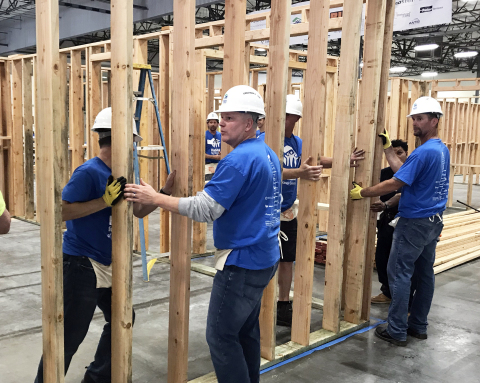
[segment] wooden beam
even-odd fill
[[[59,32],[58,2],[51,0],[37,0],[36,5],[36,37],[38,53],[37,72],[38,89],[41,89],[42,96],[37,99],[35,122],[38,154],[38,160],[36,168],[39,175],[37,184],[38,192],[38,208],[41,212],[42,224],[40,228],[41,246],[43,350],[43,374],[45,382],[60,383],[64,382],[64,351],[63,334],[64,330],[63,311],[63,274],[61,192],[61,172],[59,166],[59,158],[61,143],[61,125],[59,108],[61,103],[59,90],[60,82]]]
[[[207,116],[210,113],[214,111],[214,107],[215,87],[215,75],[212,74],[208,74],[208,86],[207,84],[208,90],[206,108],[206,112]]]
[[[308,67],[305,76],[304,101],[302,132],[303,145],[302,158],[313,157],[313,165],[320,165],[320,157],[324,149],[324,144],[326,105],[326,88],[327,80],[326,76],[328,35],[329,1],[325,0],[311,1],[310,17],[311,27],[309,34],[309,44],[311,51],[309,59],[317,64]],[[297,238],[297,254],[295,271],[292,334],[292,341],[306,346],[309,344],[313,282],[316,227],[316,215],[317,197],[319,184],[317,182],[301,179],[299,189],[298,229]]]
[[[159,84],[160,88],[158,97],[160,117],[162,125],[168,155],[170,160],[170,131],[171,127],[170,120],[170,88],[171,82],[170,69],[170,41],[172,38],[172,34],[162,35],[159,41]],[[160,252],[162,253],[170,251],[170,212],[164,209],[161,209],[160,214]],[[159,181],[161,186],[163,186],[167,178],[167,171],[165,161],[160,161],[160,170]]]
[[[110,61],[111,59],[111,52],[103,52],[101,53],[96,53],[91,55],[90,57],[90,61],[95,62]],[[134,42],[137,41],[139,40],[134,40]]]
[[[22,65],[23,103],[24,144],[25,150],[25,187],[24,191],[25,195],[25,218],[34,220],[34,165],[33,130],[33,88],[32,84],[33,70],[32,59],[23,59]]]
[[[246,21],[246,0],[225,0],[225,34],[217,37],[225,38],[228,43],[224,47],[224,56],[222,82],[223,95],[233,86],[245,84],[245,71],[244,60],[239,58],[245,57],[245,45],[246,41],[245,37]],[[222,141],[221,146],[221,157],[223,158],[232,151],[231,146]]]
[[[269,68],[272,68],[267,73],[267,83],[271,85],[266,89],[266,111],[265,142],[277,155],[280,160],[281,168],[283,163],[283,156],[285,121],[285,112],[288,77],[289,41],[291,1],[272,2],[271,18],[273,22],[269,60]],[[264,291],[261,305],[260,320],[261,350],[261,356],[268,360],[273,360],[275,356],[276,336],[276,316],[278,275],[276,274]]]
[[[88,106],[89,110],[89,114],[87,130],[90,135],[90,142],[89,147],[90,151],[89,158],[92,158],[98,155],[100,150],[98,142],[98,134],[90,130],[92,129],[97,114],[101,111],[102,106],[101,99],[101,61],[92,61],[90,58],[95,54],[100,51],[101,47],[91,47],[89,50],[89,62],[87,63],[89,67],[89,75],[88,79],[89,93],[88,91],[89,99]]]
[[[193,193],[195,194],[204,189],[205,183],[205,138],[206,110],[205,106],[206,68],[206,57],[203,50],[195,50],[194,82],[193,95],[193,109],[195,114],[194,125],[193,148]],[[202,254],[206,252],[207,222],[193,222],[193,252],[197,254]]]
[[[355,170],[355,181],[367,187],[378,183],[378,179],[373,178],[374,160],[379,133],[377,119],[384,40],[386,0],[369,0],[367,4],[365,28],[365,37],[363,66],[359,105],[359,123],[357,127],[356,145],[365,150],[365,158]],[[346,247],[348,263],[347,264],[344,320],[357,324],[362,321],[361,317],[363,300],[365,269],[370,266],[366,264],[366,255],[369,223],[372,218],[376,217],[376,213],[370,211],[371,198],[365,198],[351,203],[351,209],[348,213],[348,220],[356,223],[352,226]],[[408,82],[407,87],[407,97],[408,95]]]
[[[339,76],[342,80],[339,85],[338,94],[337,115],[334,144],[334,152],[331,181],[330,211],[338,212],[329,217],[329,224],[328,228],[329,240],[325,273],[325,280],[323,328],[337,333],[340,328],[340,307],[342,294],[343,272],[343,261],[345,248],[347,207],[351,185],[349,184],[350,158],[356,114],[356,102],[360,36],[360,30],[362,7],[362,1],[345,3],[344,14],[345,25],[342,31],[342,38]]]
[[[59,114],[61,134],[61,145],[58,149],[58,164],[61,174],[61,189],[65,186],[69,179],[69,151],[68,146],[69,136],[68,113],[68,99],[67,76],[67,53],[60,53],[59,60],[59,84],[58,88],[59,96],[59,106],[58,110]],[[61,225],[66,229],[65,223]]]
[[[190,154],[192,150],[193,118],[193,100],[191,96],[193,90],[195,22],[195,0],[174,0],[173,62],[175,63],[172,76],[175,80],[175,85],[172,89],[171,119],[172,117],[171,156],[172,169],[177,172],[173,194],[178,197],[186,197],[192,194],[192,166]],[[182,383],[187,380],[188,352],[189,304],[190,296],[190,269],[192,222],[188,217],[172,214],[172,238],[176,238],[171,244],[170,292],[168,354],[168,383]]]
[[[387,122],[387,106],[388,84],[391,54],[391,48],[393,32],[393,26],[395,10],[395,0],[386,0],[385,7],[385,18],[383,36],[383,45],[382,52],[380,81],[378,91],[378,98],[375,104],[378,104],[376,119],[376,132],[381,132],[385,129]],[[372,286],[373,265],[375,250],[376,228],[377,221],[376,214],[371,214],[369,218],[368,225],[367,240],[365,254],[366,258],[365,263],[365,271],[363,291],[363,301],[361,315],[362,320],[370,320],[370,313]],[[377,139],[375,143],[372,172],[371,179],[373,183],[379,182],[383,156],[383,146],[381,140]]]
[[[133,0],[111,0],[111,34],[112,112],[112,173],[114,177],[124,176],[129,182],[133,182],[133,131],[132,127],[133,113],[132,97],[133,93],[132,79],[133,51]],[[132,259],[131,255],[132,247],[133,215],[132,204],[122,200],[112,208],[112,320],[111,324],[112,332],[112,382],[127,383],[132,381],[132,328],[133,322],[132,315],[133,311],[132,300],[133,287],[132,280]]]
[[[22,82],[22,59],[12,61],[12,118],[13,124],[11,146],[11,155],[10,159],[12,172],[10,174],[12,181],[14,200],[14,209],[10,214],[22,217],[26,216],[25,215],[24,173],[23,122],[23,105]]]
[[[71,154],[71,173],[84,162],[84,151],[83,146],[85,141],[84,128],[83,97],[84,93],[83,88],[83,70],[81,67],[81,51],[77,50],[71,52],[70,61],[71,65],[70,70],[69,99],[70,140]],[[92,127],[87,127],[88,129]]]

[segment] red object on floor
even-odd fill
[[[327,248],[327,241],[323,241],[319,240],[321,241],[316,241],[315,256],[315,262],[321,264],[325,265]]]

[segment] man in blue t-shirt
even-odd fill
[[[207,116],[207,125],[208,129],[205,135],[205,164],[214,163],[218,163],[221,158],[221,133],[217,131],[219,122],[218,116],[214,111]]]
[[[260,341],[259,314],[263,292],[276,271],[280,255],[278,240],[281,204],[281,173],[279,158],[264,142],[255,138],[256,121],[259,115],[264,115],[264,103],[257,91],[248,86],[240,85],[227,90],[220,108],[222,140],[234,148],[219,164],[213,177],[204,190],[194,197],[180,198],[158,196],[150,186],[127,184],[125,190],[127,200],[156,205],[198,221],[214,221],[213,229],[214,243],[216,248],[215,265],[217,272],[214,279],[207,319],[207,339],[218,383],[243,383],[259,381],[260,358]]]
[[[62,219],[66,222],[67,230],[64,234],[63,249],[64,324],[64,357],[66,373],[73,356],[82,342],[86,335],[97,305],[103,313],[106,321],[93,361],[87,368],[82,383],[111,383],[111,264],[112,260],[111,221],[112,207],[122,198],[126,180],[123,176],[114,180],[111,171],[111,108],[105,108],[97,115],[92,130],[98,133],[100,150],[99,155],[87,161],[76,169],[62,192]],[[133,205],[133,212],[136,217],[142,218],[154,210],[157,206],[137,203]],[[41,358],[35,383],[43,383],[43,357]],[[173,174],[163,189],[167,194],[173,187]],[[134,141],[139,142],[142,138],[138,135],[134,124]]]
[[[431,97],[421,97],[413,103],[411,114],[407,117],[412,117],[414,135],[420,139],[421,144],[407,159],[403,165],[392,148],[387,131],[380,135],[383,141],[386,157],[392,169],[395,173],[392,179],[364,189],[357,185],[349,192],[352,199],[384,195],[402,187],[402,193],[399,204],[398,221],[394,230],[393,241],[387,268],[389,284],[392,301],[389,308],[388,326],[378,326],[374,333],[381,339],[399,346],[406,346],[407,334],[419,339],[427,339],[427,318],[433,297],[435,280],[433,268],[437,240],[443,228],[442,215],[445,209],[448,196],[450,161],[449,151],[438,137],[437,132],[439,119],[443,114],[439,103]],[[417,286],[408,317],[409,295],[412,277],[415,272]]]
[[[265,140],[265,115],[261,115],[258,120],[257,123],[256,137],[259,138],[261,135],[264,142]]]
[[[293,276],[293,264],[296,259],[297,227],[297,211],[293,206],[297,196],[297,190],[298,178],[317,182],[320,178],[322,168],[332,168],[332,158],[322,156],[320,166],[312,165],[314,159],[310,157],[302,163],[302,139],[293,134],[296,123],[302,117],[303,105],[296,95],[287,95],[286,108],[282,190],[281,224],[280,229],[287,237],[281,236],[282,256],[280,261],[278,274],[279,296],[277,306],[277,325],[292,326],[292,303],[289,297]],[[355,150],[351,157],[351,165],[356,167],[356,161],[363,159],[364,150]],[[264,133],[258,139],[265,140]]]

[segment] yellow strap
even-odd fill
[[[156,262],[157,260],[157,258],[155,258],[151,260],[147,263],[147,281],[149,281],[149,275],[152,268]]]
[[[145,64],[133,64],[133,69],[136,70],[147,69],[151,69],[151,65]]]

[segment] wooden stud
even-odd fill
[[[100,150],[98,142],[98,134],[92,131],[91,131],[96,117],[101,110],[102,105],[101,100],[101,61],[92,61],[91,59],[93,55],[100,52],[101,47],[91,47],[89,50],[89,63],[87,63],[89,67],[89,76],[88,80],[89,88],[89,101],[88,105],[89,109],[89,115],[87,130],[90,135],[90,142],[89,146],[90,152],[90,159],[98,155]]]
[[[170,61],[170,40],[172,40],[172,34],[162,35],[159,41],[159,84],[160,86],[158,99],[160,116],[165,141],[167,148],[167,152],[169,156],[169,160],[171,160],[170,153],[170,129],[171,125],[170,121],[170,89],[171,79],[170,72],[171,68]],[[160,253],[162,253],[170,251],[170,214],[167,210],[161,209],[160,214]],[[165,161],[160,161],[160,173],[159,177],[161,186],[163,186],[167,178],[167,171]]]
[[[195,37],[195,0],[174,0],[173,63],[173,76],[176,83],[172,90],[171,119],[172,117],[171,156],[172,169],[177,172],[173,194],[178,197],[186,197],[192,194],[192,166],[190,154],[192,150],[193,118],[194,120],[192,94],[193,90]],[[190,288],[190,271],[192,222],[188,217],[172,214],[172,232],[171,255],[169,323],[168,354],[168,383],[178,383],[187,381],[189,312]]]
[[[378,183],[378,179],[373,177],[374,158],[379,140],[377,134],[382,133],[378,129],[378,101],[382,68],[385,24],[386,0],[370,0],[367,5],[365,29],[364,62],[359,102],[359,123],[357,127],[357,138],[356,145],[365,150],[365,159],[359,165],[355,172],[355,181],[367,187]],[[351,203],[351,209],[348,213],[348,220],[355,223],[350,232],[346,246],[347,259],[346,270],[345,311],[344,320],[357,324],[362,321],[362,309],[364,288],[366,281],[364,280],[366,268],[371,266],[367,262],[366,252],[368,243],[368,235],[369,223],[377,214],[370,211],[370,197]],[[402,86],[402,109],[406,109],[406,102],[404,88],[406,83],[406,96],[408,96],[408,83],[404,80]],[[405,134],[406,126],[402,126],[402,139]],[[406,122],[406,115],[401,119]]]
[[[133,43],[133,0],[111,0],[111,37],[112,111],[112,173],[114,177],[124,176],[129,182],[133,182],[133,131],[132,127],[133,111],[132,97],[133,93]],[[132,298],[133,289],[132,278],[132,257],[133,211],[131,203],[122,200],[112,208],[112,319],[111,323],[112,339],[112,382],[125,383],[132,381],[132,328],[133,322],[132,315],[133,311]]]
[[[388,128],[389,135],[394,139],[398,138],[399,133],[400,117],[400,109],[401,89],[401,85],[402,79],[398,78],[391,78],[390,105],[390,118]]]
[[[407,139],[407,117],[405,117],[409,114],[408,107],[409,85],[409,80],[403,79],[400,86],[400,100],[399,117],[399,121],[398,134],[397,138],[406,141]],[[368,39],[365,39],[366,44]]]
[[[4,151],[5,139],[1,138],[0,141],[0,191],[8,204],[8,199],[5,192],[6,184],[6,176],[5,178],[6,171],[5,166]],[[6,137],[6,125],[3,118],[4,117],[4,113],[2,100],[4,87],[3,83],[4,79],[4,70],[5,62],[0,60],[0,136]]]
[[[337,213],[330,216],[328,229],[329,237],[325,275],[325,279],[323,328],[337,333],[340,328],[340,307],[342,294],[343,272],[343,262],[345,246],[347,207],[351,185],[348,183],[350,171],[350,157],[355,124],[357,84],[360,38],[360,29],[362,9],[362,2],[357,1],[344,4],[344,17],[345,23],[342,33],[342,40],[339,77],[343,80],[339,84],[338,95],[337,114],[334,145],[334,152],[331,181],[330,211],[334,211]]]
[[[51,0],[37,0],[36,5],[36,33],[38,57],[37,62],[37,77],[38,87],[43,94],[37,99],[35,120],[38,155],[36,170],[38,174],[38,194],[37,201],[42,223],[40,228],[41,246],[43,350],[44,382],[60,383],[64,382],[63,297],[63,274],[61,192],[62,173],[59,167],[62,151],[57,149],[61,147],[61,102],[59,88],[61,79],[60,75],[58,2]]]
[[[23,106],[22,83],[22,59],[12,61],[12,119],[13,123],[10,156],[10,176],[12,180],[11,185],[11,190],[13,194],[14,207],[10,213],[13,215],[23,217],[25,216],[24,172],[23,131]]]
[[[33,130],[33,89],[32,82],[33,70],[32,59],[23,59],[22,67],[23,99],[23,108],[24,112],[23,117],[24,130],[25,160],[25,191],[25,218],[34,220],[34,163]]]
[[[59,82],[58,86],[59,100],[59,114],[61,134],[61,146],[56,149],[60,152],[58,156],[59,163],[58,164],[62,176],[61,185],[62,189],[65,186],[69,179],[69,157],[68,140],[69,136],[68,113],[68,99],[67,76],[67,53],[60,53],[59,60]],[[62,228],[66,228],[65,222]]]
[[[237,58],[241,57],[245,57],[245,36],[246,14],[246,0],[225,0],[225,30],[224,39],[229,42],[224,47],[224,58],[223,67],[222,86],[224,93],[234,86],[245,84],[245,68],[244,61]],[[232,151],[231,146],[222,141],[221,146],[221,157],[223,158]]]
[[[327,54],[329,9],[329,1],[324,0],[313,1],[310,15],[311,25],[309,32],[309,45],[311,49],[310,60],[316,64],[308,67],[305,74],[304,105],[302,129],[303,146],[302,153],[302,158],[312,157],[314,165],[319,165],[324,146],[326,104],[327,62],[326,58]],[[317,204],[318,182],[301,179],[299,187],[299,198],[298,221],[299,229],[297,235],[297,254],[295,270],[292,333],[292,341],[304,345],[308,345],[310,338],[310,330],[314,264],[316,225],[315,213]]]
[[[215,87],[215,75],[209,74],[208,77],[208,93],[206,109],[206,113],[207,115],[212,112],[214,111],[214,107]]]
[[[81,51],[76,50],[71,52],[70,61],[71,65],[70,70],[69,103],[70,139],[71,155],[71,173],[84,162],[84,150],[83,146],[85,142],[84,129],[84,114],[82,109],[83,105],[83,70],[81,67]],[[88,131],[91,127],[87,127]]]
[[[206,118],[204,100],[205,100],[206,62],[206,57],[203,50],[195,50],[194,84],[193,93],[194,102],[193,108],[195,114],[193,144],[193,193],[195,194],[204,189],[205,181],[205,130]],[[202,254],[206,252],[207,222],[193,222],[193,253]]]

